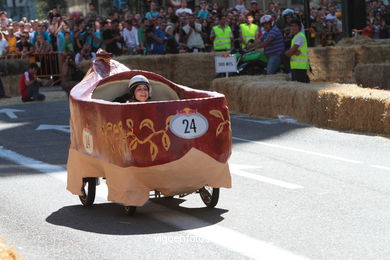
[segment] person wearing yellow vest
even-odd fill
[[[226,25],[226,21],[224,16],[220,16],[218,19],[218,25],[217,25],[212,28],[210,37],[213,42],[213,47],[214,51],[228,51],[230,50],[232,46],[233,36],[232,32],[231,27]]]
[[[286,56],[291,57],[290,64],[292,76],[292,80],[301,82],[306,83],[310,82],[307,72],[310,67],[309,60],[308,47],[308,43],[305,34],[301,32],[302,23],[295,19],[290,22],[290,27],[291,31],[294,35],[294,36],[291,42],[291,48],[287,51],[285,53]]]
[[[242,48],[246,48],[248,43],[250,40],[254,40],[257,38],[258,32],[258,25],[257,25],[253,23],[254,19],[253,15],[252,13],[248,13],[246,16],[247,23],[244,23],[240,24],[240,37],[242,44]]]

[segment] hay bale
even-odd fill
[[[366,45],[364,46],[371,45],[375,45],[390,44],[390,41],[388,40],[375,40],[369,37],[365,36],[358,35],[353,37],[348,38],[344,38],[338,42],[336,46],[342,47],[346,47],[354,45]]]
[[[375,88],[385,89],[390,90],[390,63],[383,63],[379,64],[364,64],[355,66],[354,76],[357,84],[364,87]]]
[[[310,63],[312,71],[309,75],[311,81],[340,82],[353,82],[353,70],[355,66],[356,62],[355,57],[355,50],[351,47],[318,47],[316,48],[310,48],[309,51]]]
[[[20,75],[25,71],[27,70],[29,63],[28,61],[21,59],[8,59],[4,60],[0,60],[0,76],[19,75]]]
[[[173,55],[174,61],[174,73],[172,73],[172,81],[187,86],[198,89],[209,89],[211,82],[216,76],[215,69],[214,61],[215,53],[186,53],[188,54]]]
[[[351,47],[355,50],[356,54],[356,64],[365,64],[382,63],[386,63],[390,61],[390,45],[385,44],[387,45],[378,45],[362,46],[364,45],[356,46]]]
[[[16,252],[11,248],[6,245],[4,240],[0,238],[0,259],[3,260],[15,260],[20,259],[18,253]]]
[[[5,94],[5,95],[10,96],[18,96],[20,95],[19,84],[19,80],[21,76],[21,74],[16,74],[18,75],[8,75],[0,78],[2,81]]]
[[[313,124],[318,126],[327,127],[338,129],[383,134],[390,134],[390,92],[381,90],[365,89],[352,84],[315,83],[307,84],[277,79],[268,78],[264,77],[239,77],[232,79],[217,79],[212,82],[212,89],[224,93],[228,101],[229,107],[232,111],[258,116],[271,117],[275,118],[281,114],[293,117],[303,122]]]

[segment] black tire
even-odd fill
[[[202,187],[204,188],[199,189],[199,193],[202,200],[206,206],[210,208],[214,208],[217,204],[219,199],[219,195],[220,189],[218,188],[213,188],[208,186]]]
[[[94,202],[96,193],[97,178],[83,178],[83,182],[82,191],[83,195],[80,195],[79,198],[81,202],[84,206],[92,206]],[[87,186],[87,192],[86,189],[86,184]]]
[[[124,210],[126,215],[129,216],[134,216],[134,215],[136,211],[136,206],[124,206]]]

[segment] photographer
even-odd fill
[[[165,45],[164,45],[166,38],[165,34],[160,29],[156,29],[152,19],[152,23],[148,25],[145,31],[145,40],[146,44],[147,54],[165,54]]]
[[[105,46],[105,50],[110,53],[111,53],[116,56],[118,56],[122,54],[122,44],[123,40],[116,26],[117,25],[117,21],[112,21],[109,19],[107,19],[104,24],[104,30],[102,35],[103,37],[103,42]]]
[[[186,33],[185,40],[186,44],[190,51],[191,52],[195,52],[204,51],[205,45],[204,47],[204,42],[202,36],[203,32],[202,31],[202,25],[198,23],[195,22],[195,18],[194,15],[189,15],[189,23],[184,26],[182,30]]]

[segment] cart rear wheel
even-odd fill
[[[83,185],[81,190],[83,194],[84,195],[80,195],[79,198],[81,202],[84,206],[90,206],[94,203],[96,191],[97,179],[95,178],[83,178]]]
[[[129,216],[133,216],[135,214],[136,210],[136,206],[124,206],[124,210],[126,215]]]
[[[199,193],[202,200],[206,206],[210,208],[214,208],[217,204],[219,199],[219,188],[213,188],[208,186],[202,187],[204,188],[199,189]]]

